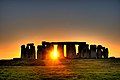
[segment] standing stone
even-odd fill
[[[26,48],[26,59],[30,59],[30,52],[29,45],[27,45]]]
[[[37,48],[37,59],[39,60],[43,59],[43,46],[42,45],[38,45]]]
[[[71,59],[76,58],[76,51],[75,44],[67,44],[66,47],[66,55],[67,53],[66,57]]]
[[[100,59],[102,58],[102,54],[103,54],[102,50],[102,46],[100,45],[98,45],[97,50],[97,58]]]
[[[46,51],[45,55],[45,59],[50,59],[51,54],[50,56],[50,54],[54,51],[54,45],[52,44],[47,44],[45,48],[45,53]]]
[[[58,44],[57,48],[58,54],[59,52],[59,56],[60,60],[62,58],[64,58],[64,45],[60,44]]]
[[[84,58],[84,53],[83,49],[85,48],[86,43],[85,42],[81,42],[78,47],[78,58]]]
[[[96,49],[96,45],[90,45],[90,58],[97,58]]]
[[[21,48],[21,59],[25,59],[26,57],[26,50],[25,45],[22,45]]]
[[[27,48],[27,53],[28,59],[35,59],[35,47],[33,43],[28,43],[30,44],[27,44],[26,50]]]
[[[31,59],[35,59],[35,46],[33,45],[30,46],[31,50],[30,48],[31,52]]]
[[[83,54],[84,54],[83,58],[90,58],[89,49],[89,45],[87,43],[83,50]]]
[[[103,51],[103,55],[106,60],[108,57],[108,48],[104,48]]]
[[[47,50],[46,48],[47,44],[46,46],[45,41],[43,41],[42,44],[42,59],[45,59],[46,58]]]

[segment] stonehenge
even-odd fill
[[[65,58],[72,59],[85,59],[83,58],[88,59],[103,59],[101,58],[107,59],[108,57],[108,48],[106,48],[101,45],[90,45],[85,43],[87,42],[50,42],[42,41],[42,45],[38,45],[36,49],[38,50],[35,50],[35,48],[34,43],[29,43],[26,45],[21,45],[21,59],[36,59],[40,60],[49,59],[48,54],[49,56],[50,52],[54,50],[54,45],[57,45],[57,50],[59,54],[59,59]],[[64,48],[66,45],[66,57],[64,52],[65,51]],[[76,45],[78,46],[78,50],[76,50]],[[79,52],[76,52],[77,51]]]

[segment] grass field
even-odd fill
[[[66,79],[73,80],[120,80],[120,59],[82,59],[78,60],[77,59],[73,60],[62,60],[58,62],[53,62],[47,61],[47,65],[41,66],[0,66],[0,80],[55,80],[57,79],[62,80]]]

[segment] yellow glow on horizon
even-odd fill
[[[64,45],[64,55],[66,58],[66,45]]]
[[[67,39],[66,37],[62,37],[62,39],[58,37],[49,39],[46,38],[42,39],[38,37],[33,38],[33,36],[31,39],[31,37],[27,39],[24,39],[18,40],[14,42],[14,41],[10,43],[1,44],[0,49],[0,59],[8,59],[17,58],[15,57],[20,58],[21,53],[20,52],[20,46],[23,44],[27,45],[25,44],[32,42],[35,44],[36,49],[37,51],[37,47],[36,46],[41,44],[42,41],[46,41],[50,42],[54,41],[52,42],[57,41],[63,41],[61,42],[66,41],[78,41],[82,42],[83,41],[88,43],[86,44],[96,44],[96,45],[100,44],[108,48],[109,50],[109,57],[113,56],[118,57],[120,57],[120,49],[119,44],[117,44],[107,39],[94,36],[95,37],[89,37],[91,36],[87,37],[89,36],[83,37],[73,37],[67,36]],[[65,51],[66,46],[65,44],[64,49],[64,54],[66,57],[66,49]],[[53,55],[56,56],[56,55],[57,54]]]
[[[54,45],[54,49],[51,53],[50,56],[52,60],[57,60],[59,58],[59,54],[57,50],[57,45]]]

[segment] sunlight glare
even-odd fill
[[[50,57],[51,55],[51,59],[56,60],[58,59],[59,55],[58,51],[57,50],[57,46],[54,46],[54,50],[52,51]]]

